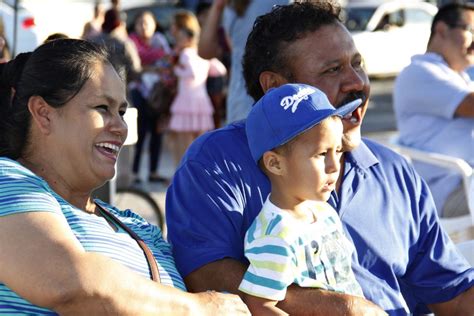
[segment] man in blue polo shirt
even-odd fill
[[[333,315],[382,315],[385,311],[393,316],[433,311],[442,315],[468,314],[474,310],[474,271],[457,251],[439,225],[435,206],[427,186],[405,160],[390,150],[367,139],[361,139],[360,125],[365,113],[370,89],[367,76],[362,66],[362,60],[349,33],[339,19],[339,9],[324,1],[312,3],[298,3],[276,8],[270,13],[258,18],[248,39],[243,63],[248,92],[257,100],[269,89],[288,82],[299,82],[313,85],[324,91],[332,104],[339,106],[357,98],[362,98],[365,102],[349,116],[345,116],[343,146],[347,152],[343,155],[339,180],[329,202],[337,210],[348,238],[354,243],[356,250],[351,260],[354,272],[366,299],[334,292],[290,286],[285,299],[278,306],[290,314]],[[248,264],[244,256],[243,243],[245,233],[264,203],[270,190],[269,181],[252,160],[245,133],[245,122],[238,122],[224,128],[204,135],[191,146],[176,173],[167,195],[168,236],[173,245],[176,263],[190,291],[213,290],[236,293]]]
[[[394,108],[400,133],[400,142],[405,145],[426,151],[439,153],[461,158],[474,167],[474,84],[464,70],[469,66],[474,64],[474,44],[473,40],[474,16],[474,4],[451,3],[442,7],[433,19],[431,34],[426,53],[413,56],[411,64],[404,69],[396,79],[394,87]],[[444,217],[460,216],[469,213],[468,202],[460,174],[428,164],[416,164],[417,170],[429,185],[440,215]],[[473,191],[470,198],[474,199]]]

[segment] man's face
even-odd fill
[[[370,90],[368,77],[362,66],[362,58],[357,50],[350,34],[344,26],[339,23],[324,26],[287,46],[285,50],[288,69],[292,76],[291,81],[308,84],[316,87],[325,92],[330,102],[336,107],[358,98],[362,98],[364,102],[359,108],[355,110],[352,116],[343,119],[344,132],[343,139],[343,151],[350,151],[359,145],[361,140],[360,126],[366,111]]]
[[[474,64],[474,48],[473,35],[471,31],[474,26],[474,11],[470,10],[465,10],[462,14],[460,21],[452,26],[448,26],[446,34],[444,34],[445,43],[444,44],[446,48],[445,51],[446,56],[444,56],[451,67],[456,70],[459,71],[463,70],[470,65]]]

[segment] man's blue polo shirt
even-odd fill
[[[405,159],[392,151],[365,138],[363,142],[356,150],[346,154],[343,183],[338,194],[333,194],[329,201],[338,212],[347,235],[356,247],[352,262],[356,277],[363,289],[365,297],[377,304],[392,315],[404,315],[417,312],[427,312],[425,304],[448,301],[474,284],[474,272],[439,226],[436,210],[429,189]],[[245,233],[259,212],[270,190],[269,181],[253,161],[248,146],[243,122],[239,122],[203,135],[190,147],[179,168],[168,191],[166,205],[167,213],[168,237],[172,245],[178,269],[183,276],[208,263],[227,257],[245,262],[243,243]]]

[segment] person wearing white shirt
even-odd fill
[[[449,4],[440,8],[432,23],[430,40],[425,54],[412,56],[412,63],[402,71],[395,81],[393,97],[395,114],[400,135],[400,142],[404,145],[426,151],[444,154],[464,159],[474,167],[474,84],[464,70],[474,63],[474,45],[473,40],[474,18],[474,4]],[[447,217],[458,216],[469,212],[468,204],[459,175],[451,171],[430,165],[419,163],[417,167],[418,172],[424,177],[431,189],[440,216]]]

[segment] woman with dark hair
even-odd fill
[[[130,210],[123,211],[91,197],[91,192],[113,177],[118,154],[127,136],[127,126],[122,117],[127,109],[125,82],[109,61],[108,54],[93,44],[82,40],[59,39],[44,44],[31,53],[24,53],[8,63],[0,65],[0,184],[0,314],[114,314],[197,314],[209,315],[247,313],[245,305],[235,296],[210,292],[194,294],[186,293],[182,278],[176,270],[169,245],[163,240],[161,231]]]
[[[129,38],[133,41],[137,49],[141,62],[143,70],[138,80],[129,86],[131,101],[138,111],[138,138],[135,149],[132,171],[136,182],[140,182],[139,172],[143,149],[147,135],[150,137],[148,150],[150,155],[148,180],[152,182],[167,182],[167,178],[161,177],[158,173],[158,167],[162,143],[162,132],[159,130],[158,125],[162,115],[156,110],[159,104],[154,104],[150,97],[156,82],[165,80],[159,74],[161,69],[160,64],[168,60],[169,56],[172,52],[166,37],[162,33],[157,31],[157,22],[151,11],[142,11],[136,17],[134,23],[134,32],[130,34]]]
[[[87,39],[90,41],[104,45],[108,50],[111,57],[115,64],[121,64],[125,66],[126,76],[127,82],[134,80],[142,70],[140,58],[137,49],[133,42],[129,39],[124,18],[120,11],[114,9],[110,9],[106,11],[102,25],[102,32],[97,36]]]

